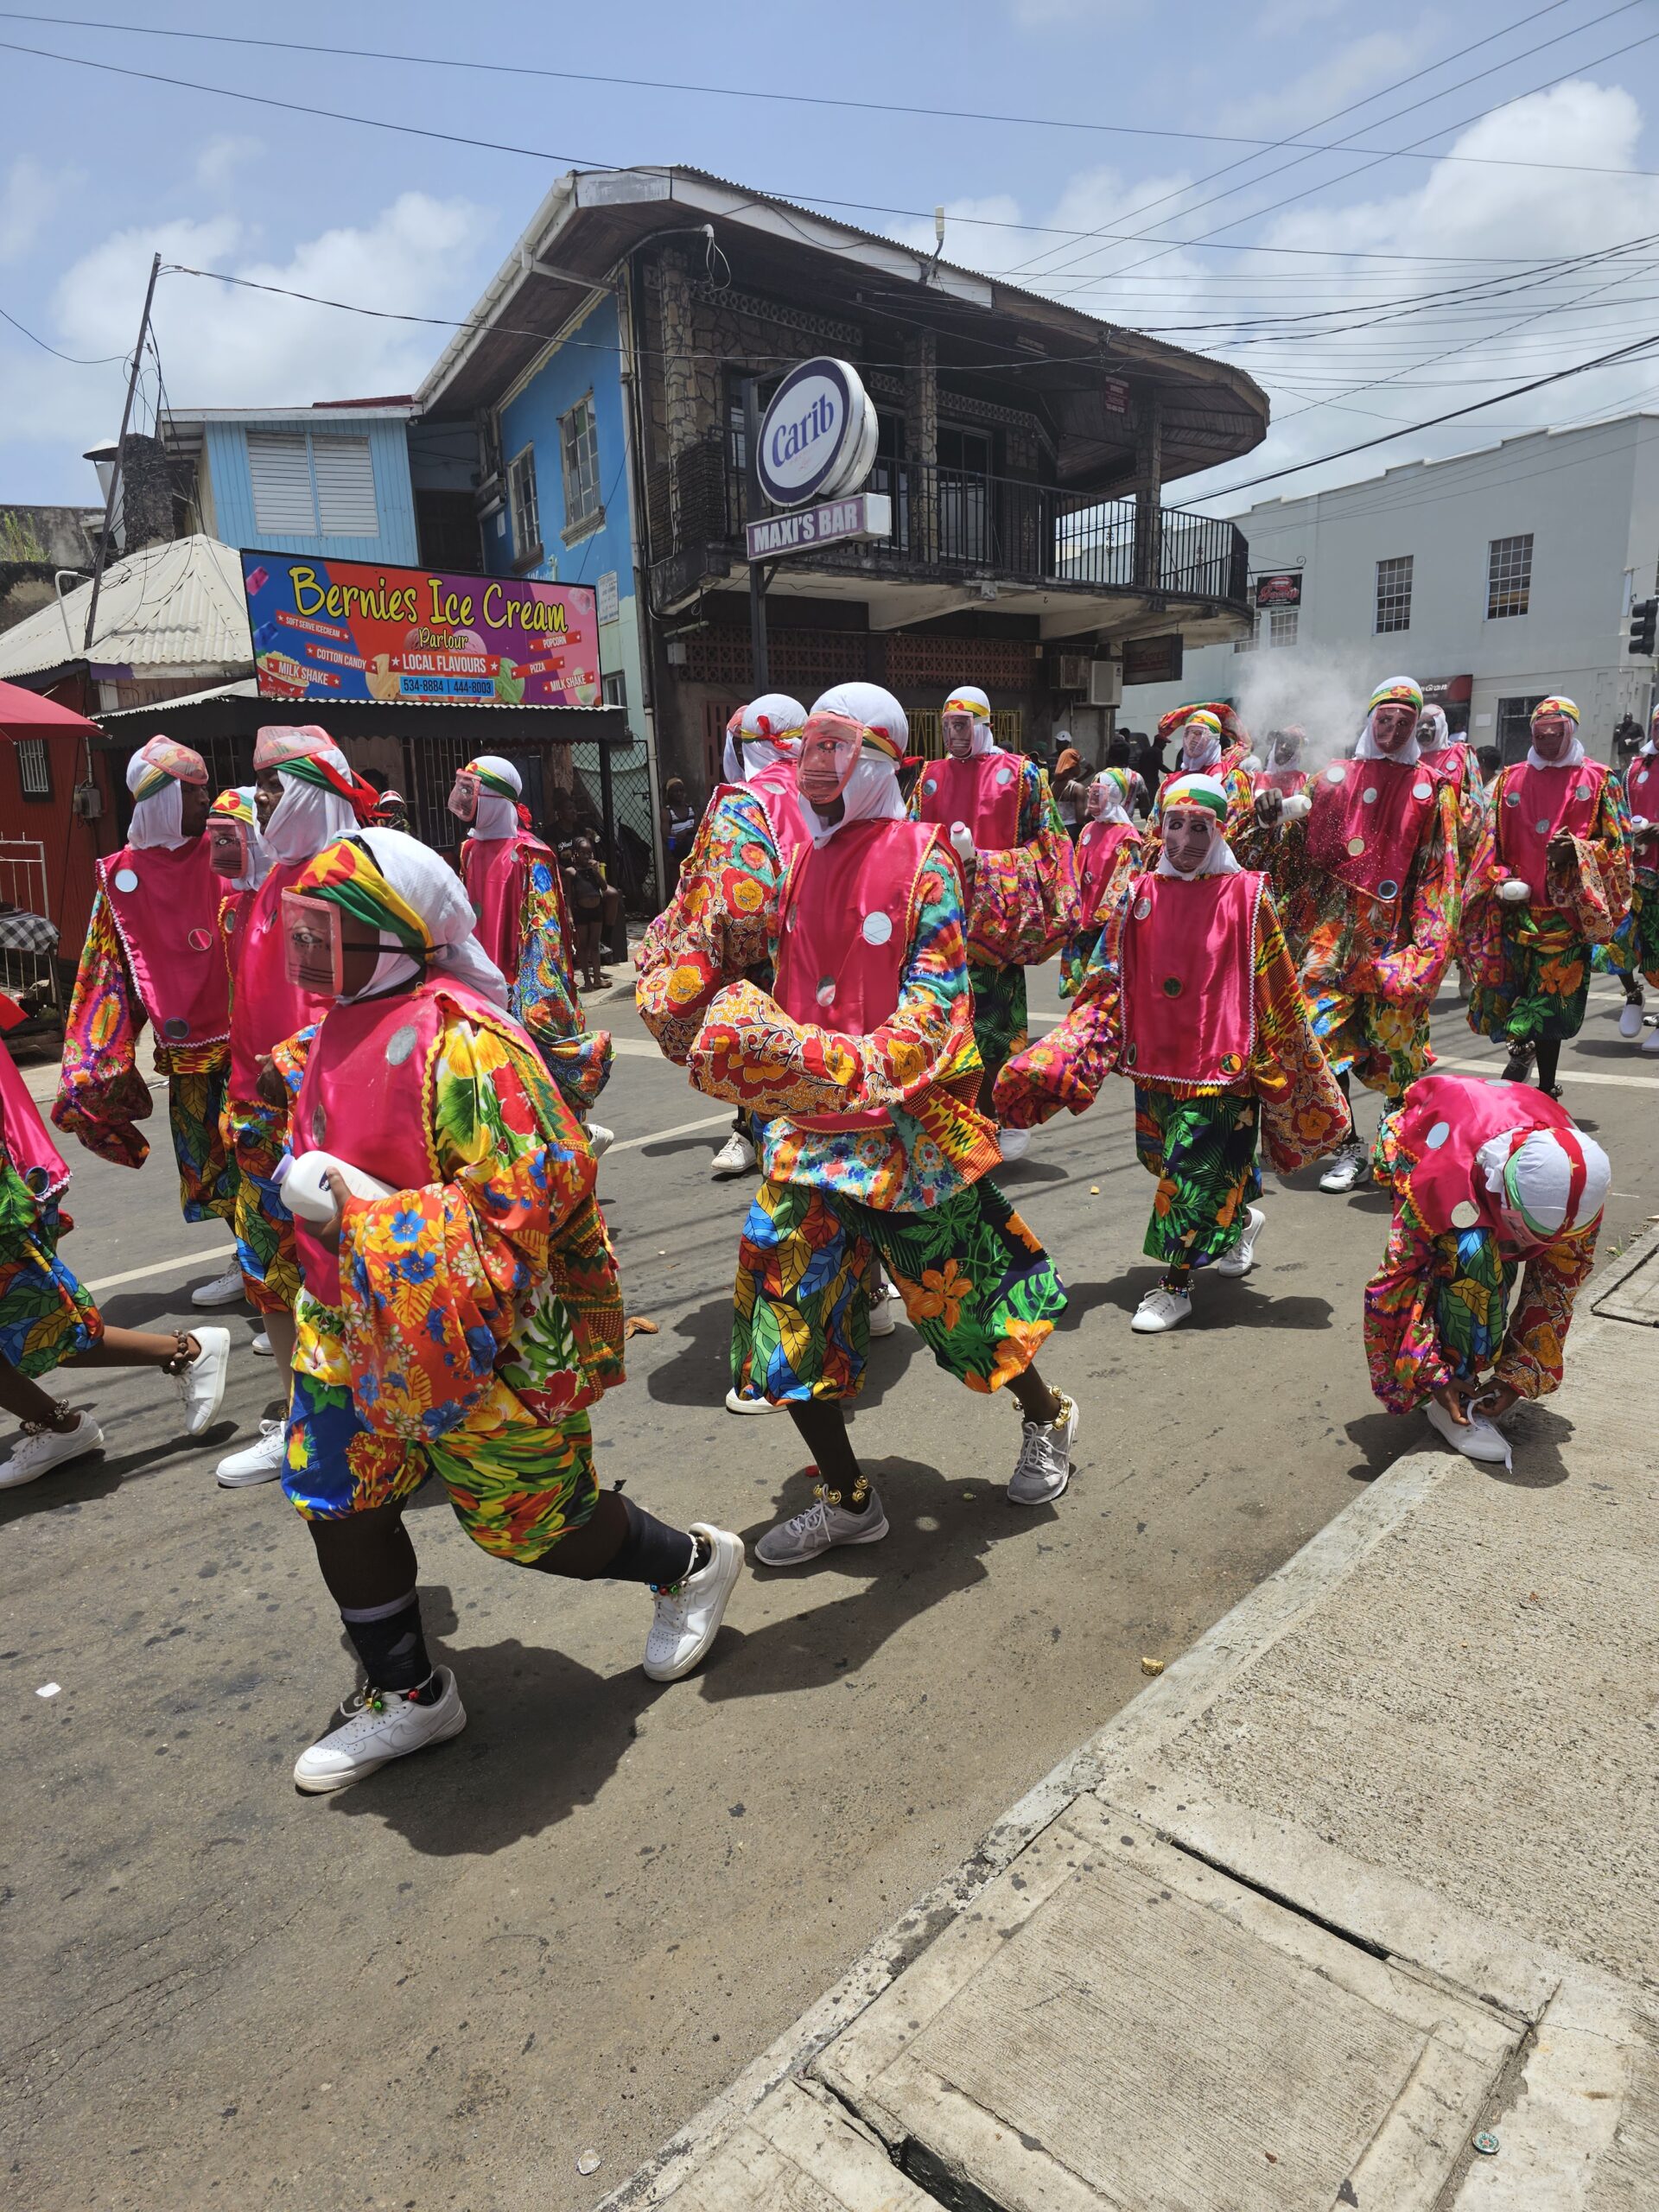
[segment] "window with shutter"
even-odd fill
[[[313,535],[318,531],[308,437],[305,434],[249,433],[247,445],[256,524],[261,532],[270,535]]]
[[[378,536],[378,521],[370,443],[366,438],[327,436],[312,438],[312,454],[321,533],[326,536],[367,537]]]

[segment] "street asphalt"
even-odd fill
[[[886,1543],[742,1580],[705,1670],[664,1690],[638,1669],[650,1608],[637,1589],[518,1574],[470,1547],[430,1484],[411,1509],[429,1633],[458,1675],[471,1722],[461,1738],[328,1800],[298,1796],[289,1769],[354,1677],[303,1531],[276,1488],[219,1492],[212,1467],[274,1395],[271,1368],[238,1350],[223,1423],[204,1444],[176,1440],[170,1389],[148,1374],[60,1376],[105,1427],[106,1452],[0,1498],[0,1581],[7,1727],[3,2202],[41,2212],[254,2206],[513,2212],[593,2203],[787,2024],[1022,1791],[1266,1576],[1425,1432],[1382,1414],[1369,1393],[1359,1339],[1360,1292],[1387,1234],[1381,1194],[1338,1198],[1271,1178],[1256,1270],[1245,1281],[1199,1283],[1192,1321],[1166,1338],[1133,1338],[1128,1319],[1154,1273],[1141,1251],[1151,1185],[1134,1159],[1129,1090],[1116,1085],[1091,1116],[1042,1131],[1005,1186],[1059,1261],[1072,1305],[1041,1364],[1082,1406],[1075,1480],[1055,1508],[1020,1512],[1002,1494],[1019,1441],[1013,1408],[969,1396],[935,1371],[908,1327],[875,1346],[855,1433],[893,1524]],[[623,988],[589,1005],[621,1046],[601,1110],[620,1139],[600,1176],[631,1311],[658,1325],[630,1344],[630,1382],[597,1410],[601,1473],[670,1520],[714,1519],[753,1539],[808,1495],[787,1418],[735,1420],[723,1412],[732,1257],[748,1186],[708,1179],[724,1118],[653,1053]],[[181,1224],[168,1162],[132,1175],[78,1155],[67,1256],[119,1323],[162,1326],[184,1318],[225,1232]],[[1584,1035],[1562,1055],[1567,1101],[1615,1164],[1602,1250],[1616,1249],[1654,1210],[1656,1060],[1617,1038],[1618,992],[1599,981]],[[1497,1066],[1447,993],[1436,1041],[1453,1067]],[[1034,1010],[1054,1012],[1052,968],[1035,978]]]

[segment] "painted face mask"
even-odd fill
[[[342,917],[340,908],[333,902],[286,889],[280,897],[286,978],[294,988],[330,998],[340,998],[344,989]]]
[[[804,726],[797,780],[802,796],[820,812],[825,810],[842,796],[858,760],[864,736],[862,727],[847,717],[831,713],[811,715]]]
[[[213,872],[230,880],[247,874],[251,863],[247,825],[234,818],[213,817],[208,825],[209,862]]]
[[[973,715],[966,713],[946,713],[942,718],[943,736],[947,751],[954,758],[967,759],[972,753],[975,722]]]
[[[456,819],[467,823],[474,822],[476,817],[480,788],[480,781],[476,776],[463,771],[458,773],[447,803],[448,810]]]

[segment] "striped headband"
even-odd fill
[[[1385,680],[1373,693],[1368,705],[1368,714],[1382,704],[1397,703],[1410,705],[1421,715],[1423,705],[1422,690],[1415,680],[1405,676]]]
[[[1160,794],[1160,812],[1166,816],[1172,808],[1185,806],[1205,808],[1224,823],[1228,809],[1227,795],[1222,784],[1214,777],[1198,773],[1176,776],[1165,785]]]
[[[134,755],[132,766],[139,771],[137,780],[128,785],[134,801],[143,801],[164,789],[168,779],[192,785],[205,785],[208,779],[207,765],[199,753],[160,733],[149,740]]]
[[[1507,1209],[1521,1221],[1533,1237],[1545,1243],[1578,1226],[1577,1211],[1586,1185],[1587,1165],[1578,1130],[1555,1128],[1541,1132],[1535,1128],[1510,1132],[1510,1150],[1501,1177]],[[1527,1208],[1520,1189],[1518,1163],[1520,1152],[1534,1135],[1546,1134],[1567,1159],[1569,1169],[1568,1190],[1562,1221],[1557,1230],[1538,1222]]]
[[[1535,708],[1529,719],[1535,723],[1539,719],[1552,715],[1562,715],[1576,727],[1580,721],[1580,709],[1574,702],[1564,696],[1551,696],[1543,700]]]
[[[945,715],[955,714],[967,714],[977,720],[990,720],[989,709],[982,702],[953,695],[946,702],[941,712]]]
[[[211,817],[237,821],[251,829],[257,825],[253,804],[240,787],[232,786],[220,791],[209,809]]]
[[[395,936],[406,950],[419,955],[431,951],[433,941],[426,923],[385,876],[366,844],[353,837],[333,843],[306,864],[295,888],[322,898],[372,929]]]
[[[475,779],[481,788],[517,804],[521,795],[508,781],[481,765],[478,758],[467,762],[462,772]]]

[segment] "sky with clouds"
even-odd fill
[[[1257,454],[1172,489],[1172,499],[1221,511],[1371,474],[1395,463],[1659,401],[1659,8],[1653,0],[1527,0],[1380,10],[1355,0],[1259,0],[1250,8],[1141,0],[962,0],[948,12],[910,0],[683,10],[658,1],[558,12],[528,0],[250,10],[155,0],[77,25],[72,0],[47,18],[0,7],[0,55],[10,92],[0,171],[0,501],[88,502],[97,492],[84,448],[113,435],[150,257],[416,315],[465,315],[555,178],[569,165],[683,161],[932,246],[934,206],[947,207],[947,256],[1249,367],[1272,394],[1274,429]],[[154,320],[168,397],[177,405],[279,404],[411,390],[447,334],[167,274]],[[1366,441],[1639,341],[1653,330],[1651,352],[1250,490],[1245,480]],[[496,143],[494,149],[286,111],[264,99]],[[814,104],[827,98],[932,112],[884,112]],[[225,42],[226,38],[287,41],[308,52]]]

